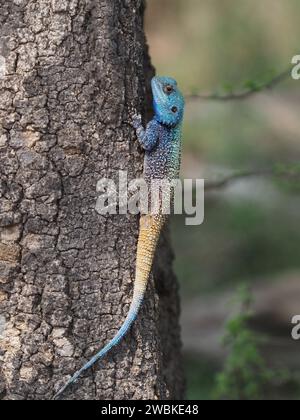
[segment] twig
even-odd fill
[[[205,181],[205,191],[209,191],[216,190],[227,187],[229,185],[242,179],[254,177],[269,176],[274,176],[280,178],[296,179],[300,178],[300,170],[297,174],[292,172],[288,167],[284,169],[279,170],[277,166],[267,169],[256,170],[248,171],[244,171],[235,173],[221,179],[214,181]]]
[[[228,186],[230,184],[234,182],[238,181],[242,179],[254,177],[258,177],[266,175],[271,175],[275,172],[272,170],[258,170],[254,171],[250,171],[238,172],[230,175],[224,178],[214,181],[206,181],[205,184],[205,189],[206,191],[224,188]]]
[[[291,67],[264,84],[255,86],[246,90],[239,92],[235,92],[228,94],[215,94],[209,95],[195,94],[191,94],[185,96],[189,100],[195,100],[199,99],[208,100],[227,101],[236,100],[244,100],[254,95],[266,90],[269,90],[281,83],[289,77],[291,73]]]

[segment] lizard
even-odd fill
[[[135,129],[138,140],[145,152],[144,163],[144,178],[148,186],[155,180],[166,180],[170,181],[178,179],[179,175],[181,159],[181,148],[182,126],[185,105],[184,98],[178,87],[177,82],[171,77],[154,77],[151,82],[153,97],[154,116],[144,129],[141,115],[135,114],[133,118],[132,124]],[[70,379],[55,395],[54,399],[58,399],[65,391],[70,386],[78,380],[81,375],[109,352],[115,346],[120,342],[130,328],[136,318],[144,296],[151,271],[156,249],[162,229],[168,217],[162,210],[162,204],[156,214],[141,214],[139,236],[137,250],[135,278],[133,296],[127,317],[119,330],[112,340],[78,371]]]

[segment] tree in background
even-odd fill
[[[111,338],[124,320],[132,294],[139,218],[132,216],[99,216],[95,210],[97,181],[104,177],[114,177],[118,170],[127,169],[132,177],[140,176],[142,167],[142,154],[136,145],[134,133],[130,125],[131,110],[145,110],[150,101],[149,92],[145,89],[153,73],[148,56],[143,27],[144,2],[140,0],[53,0],[11,1],[1,0],[0,22],[2,69],[0,76],[0,172],[0,225],[1,231],[0,254],[0,338],[1,360],[0,394],[2,399],[47,399],[52,397],[55,390],[97,350]],[[66,396],[71,399],[180,399],[183,395],[183,379],[181,365],[177,286],[171,267],[173,259],[168,236],[165,232],[142,311],[132,331],[118,348],[83,378]]]

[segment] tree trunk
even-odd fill
[[[144,4],[141,0],[0,0],[0,169],[1,173],[0,192],[0,357],[1,363],[0,398],[8,400],[21,399],[50,399],[59,386],[113,336],[124,320],[132,297],[138,228],[138,216],[101,216],[95,211],[97,181],[104,177],[115,178],[119,170],[127,170],[132,178],[141,175],[143,157],[130,124],[130,116],[135,109],[147,113],[151,98],[147,87],[153,71],[149,61],[143,28]],[[172,261],[168,233],[164,232],[146,298],[136,323],[123,342],[65,393],[66,399],[180,399],[183,395],[183,382],[180,351],[179,310],[176,281],[171,269]]]

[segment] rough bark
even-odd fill
[[[103,177],[115,177],[119,168],[128,170],[131,178],[141,174],[142,154],[137,145],[130,123],[130,114],[135,108],[146,112],[150,94],[145,89],[152,74],[143,29],[144,2],[140,0],[0,0],[0,175],[0,358],[1,364],[0,399],[49,399],[65,380],[114,335],[124,319],[132,296],[138,227],[138,217],[129,215],[102,217],[95,210],[97,181]],[[71,399],[180,399],[183,393],[178,320],[179,310],[176,281],[172,272],[172,253],[169,246],[168,234],[164,233],[145,302],[134,327],[122,343],[91,371],[86,374],[64,397]]]

